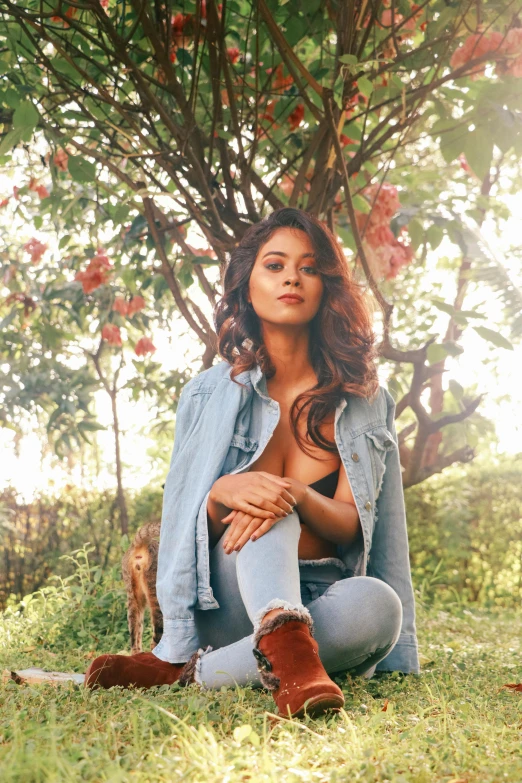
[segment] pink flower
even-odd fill
[[[486,33],[475,33],[469,36],[461,47],[455,50],[450,60],[450,66],[455,69],[459,68],[465,65],[470,61],[488,54],[490,55],[489,59],[498,59],[502,54],[501,50],[504,39],[503,35],[499,32],[493,32]],[[470,77],[474,80],[485,73],[485,65],[473,67],[474,74]]]
[[[47,249],[48,245],[35,238],[33,238],[23,245],[23,249],[31,255],[31,259],[32,263],[37,263],[41,258]]]
[[[102,329],[102,334],[101,332],[102,339],[106,340],[109,344],[122,346],[121,334],[118,326],[113,324],[106,324]]]
[[[381,184],[377,183],[367,188],[365,194],[372,205],[372,211],[368,214],[356,212],[357,225],[363,239],[363,246],[373,273],[379,278],[389,279],[396,276],[400,268],[408,264],[413,260],[414,254],[413,249],[395,236],[390,227],[390,220],[400,207],[397,188],[387,183]]]
[[[135,353],[138,357],[146,354],[155,352],[156,348],[148,337],[141,337],[138,341],[135,347]]]

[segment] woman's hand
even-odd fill
[[[267,532],[283,517],[267,519],[256,517],[240,511],[232,511],[230,515],[229,528],[223,539],[222,545],[227,555],[234,551],[239,551],[250,540],[254,541]]]
[[[288,491],[291,481],[263,471],[251,471],[245,473],[221,476],[213,485],[210,496],[213,502],[218,503],[235,511],[240,511],[258,518],[275,520],[290,512],[297,501],[292,494]],[[222,522],[227,523],[229,517],[225,517]]]
[[[222,544],[227,554],[233,551],[240,551],[245,544],[250,540],[255,541],[267,532],[279,521],[287,515],[286,513],[274,519],[263,519],[244,512],[234,510],[221,521],[225,524],[229,524],[229,528],[223,539]],[[307,489],[307,485],[295,479],[289,478],[284,480],[290,484],[290,492],[296,499],[296,508],[306,495]]]

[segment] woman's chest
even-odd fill
[[[290,415],[290,406],[281,401],[279,405],[280,411],[279,421],[271,434],[263,451],[251,464],[249,470],[266,471],[277,475],[294,477],[307,484],[311,484],[328,473],[337,469],[340,464],[339,455],[327,451],[323,448],[318,447],[307,435],[307,426],[306,415],[302,415],[296,424],[296,430],[293,428]],[[320,424],[319,430],[321,437],[330,443],[335,443],[334,426],[334,418],[333,414]],[[299,444],[299,438],[304,443],[308,453],[302,450]]]

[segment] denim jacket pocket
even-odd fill
[[[230,446],[220,475],[225,475],[244,466],[250,458],[253,452],[255,452],[258,446],[258,442],[237,432],[235,432],[230,442]]]
[[[367,440],[372,472],[376,501],[380,492],[384,475],[386,468],[386,459],[388,452],[398,448],[392,435],[385,426],[380,426],[365,433]]]

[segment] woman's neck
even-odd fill
[[[313,377],[314,373],[309,356],[309,329],[285,329],[278,325],[263,323],[263,340],[269,356],[276,371],[271,380],[272,385],[282,386],[295,384],[296,379],[302,380]]]

